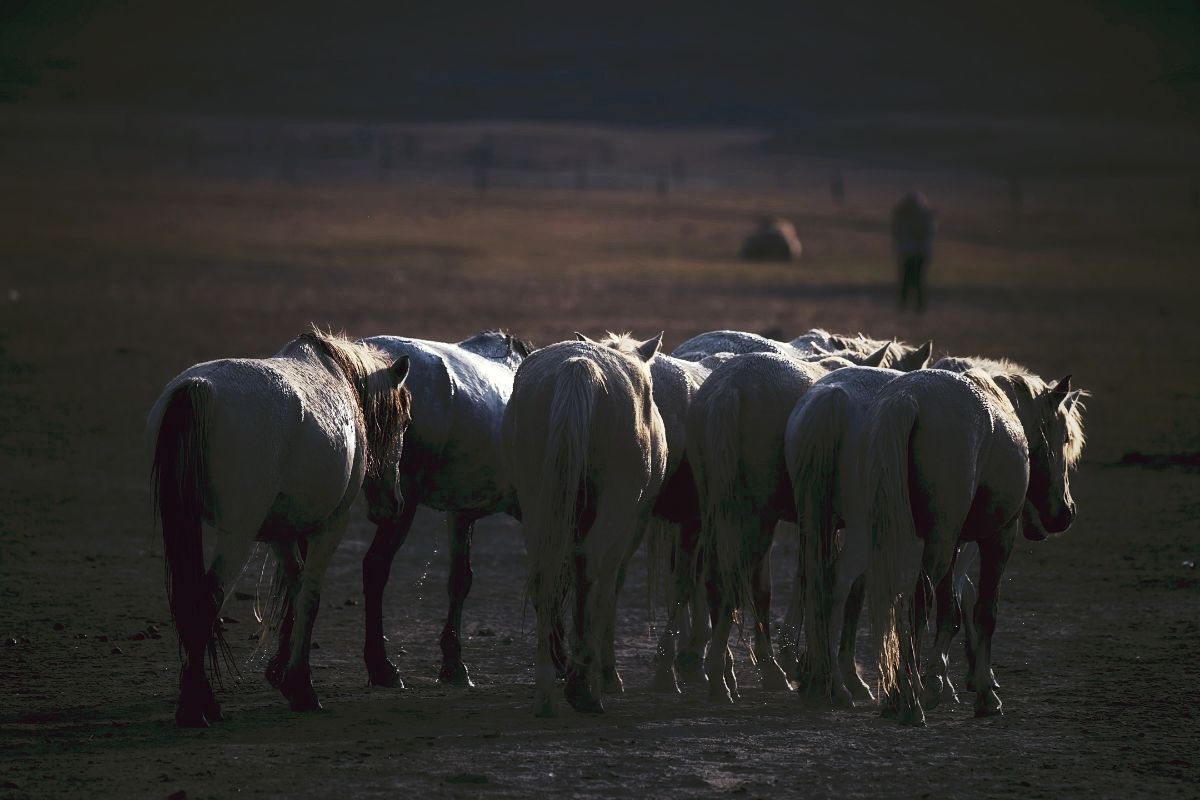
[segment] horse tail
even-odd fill
[[[743,551],[742,532],[729,521],[736,516],[736,491],[740,478],[740,396],[736,389],[724,387],[713,395],[707,405],[702,436],[704,454],[696,474],[704,476],[701,481],[702,525],[700,555],[715,582],[721,596],[736,610],[751,596],[749,571]]]
[[[789,473],[792,477],[795,505],[802,531],[803,590],[808,640],[828,643],[830,637],[828,611],[832,598],[833,564],[836,553],[837,521],[834,504],[840,490],[839,460],[849,421],[849,397],[841,387],[816,386],[803,399],[802,421],[789,444]],[[831,681],[833,668],[828,647],[808,647],[809,666],[813,674]]]
[[[604,378],[598,366],[587,358],[576,357],[566,361],[557,376],[549,414],[549,421],[538,492],[533,509],[523,510],[530,528],[531,548],[531,571],[527,590],[538,616],[538,626],[551,625],[556,620],[568,581],[568,556],[575,546],[577,524],[587,502],[585,483],[591,424],[598,391],[604,384]]]
[[[869,505],[869,517],[873,535],[873,544],[868,581],[872,622],[878,646],[881,700],[902,690],[911,694],[916,678],[916,664],[907,664],[907,669],[901,674],[902,660],[913,653],[912,642],[902,642],[901,631],[904,601],[913,590],[917,576],[912,568],[912,548],[916,535],[909,493],[910,440],[919,413],[914,399],[904,394],[893,394],[880,399],[874,406],[864,433],[868,443],[863,466],[863,478]]]
[[[168,396],[158,427],[151,471],[151,486],[156,523],[161,524],[166,565],[166,587],[169,605],[178,635],[181,654],[186,650],[206,646],[215,672],[217,667],[217,641],[213,639],[215,600],[205,578],[202,532],[202,517],[214,507],[210,479],[209,455],[207,447],[211,400],[210,384],[203,379],[189,378],[180,383]]]

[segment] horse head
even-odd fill
[[[609,332],[599,341],[594,340],[582,333],[575,332],[576,340],[600,346],[610,348],[627,355],[633,356],[646,363],[650,362],[661,348],[664,335],[664,331],[656,336],[640,342],[635,339],[628,333],[618,333]]]
[[[480,332],[458,343],[460,347],[477,355],[502,364],[515,371],[520,365],[535,349],[532,343],[514,336],[506,331],[493,329]]]
[[[1070,492],[1069,473],[1080,457],[1083,441],[1080,398],[1084,392],[1071,389],[1071,377],[1067,376],[1033,397],[1033,424],[1027,432],[1029,443],[1030,477],[1027,495],[1028,505],[1023,513],[1026,536],[1033,539],[1044,538],[1046,533],[1062,533],[1069,529],[1075,518],[1076,508]]]

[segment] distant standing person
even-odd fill
[[[913,191],[904,196],[894,208],[892,216],[892,234],[896,255],[901,271],[900,282],[899,305],[901,309],[905,308],[910,290],[915,293],[916,310],[925,311],[924,270],[932,255],[932,246],[936,226],[934,213],[923,194]]]

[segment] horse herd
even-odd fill
[[[923,724],[925,710],[956,694],[947,671],[949,645],[961,625],[967,629],[968,684],[979,716],[1002,712],[990,659],[1000,580],[1018,531],[1031,540],[1067,530],[1075,516],[1067,479],[1083,448],[1081,393],[1067,377],[1051,385],[1011,361],[949,357],[930,365],[932,347],[811,331],[788,343],[731,330],[701,334],[662,354],[662,335],[640,342],[621,334],[559,342],[539,349],[502,331],[486,331],[457,344],[384,336],[355,341],[313,328],[267,359],[225,359],[194,365],[169,382],[146,423],[155,512],[162,529],[169,600],[182,662],[176,722],[201,728],[222,718],[209,678],[229,656],[220,635],[219,610],[258,540],[270,548],[277,562],[262,634],[278,636],[265,676],[297,710],[320,709],[308,656],[323,576],[360,490],[377,531],[363,562],[366,668],[373,685],[403,685],[384,645],[383,598],[392,562],[410,530],[418,504],[446,511],[450,540],[449,611],[441,639],[441,681],[470,686],[460,635],[463,605],[471,586],[470,546],[475,521],[501,511],[522,520],[529,567],[526,596],[536,612],[535,715],[555,715],[558,689],[577,712],[602,712],[604,695],[623,691],[613,646],[617,599],[628,563],[643,540],[667,579],[667,619],[659,644],[654,689],[676,693],[681,670],[702,682],[715,702],[739,696],[728,639],[744,605],[753,611],[752,657],[765,689],[800,692],[811,704],[847,706],[875,700],[855,661],[855,632],[868,597],[878,650],[880,705],[901,723]],[[797,578],[777,647],[771,638],[770,553],[778,522],[796,522],[801,541]],[[935,608],[936,637],[927,669],[920,667],[921,631]],[[967,589],[977,592],[972,612],[962,613]],[[966,575],[978,558],[978,590]],[[214,540],[206,563],[204,532]]]

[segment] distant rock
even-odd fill
[[[802,246],[793,225],[785,219],[765,217],[760,220],[758,228],[744,241],[739,255],[743,260],[757,262],[785,262],[799,260],[802,250]]]

